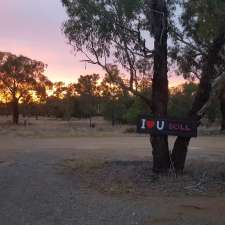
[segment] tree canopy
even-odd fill
[[[135,94],[138,94],[135,88],[137,84],[138,79],[146,78],[151,79],[152,75],[153,57],[153,47],[151,43],[151,39],[153,32],[153,28],[148,20],[150,19],[148,8],[149,4],[148,1],[131,0],[99,1],[95,0],[77,1],[62,0],[68,15],[68,19],[64,24],[63,29],[70,43],[74,48],[75,51],[80,51],[86,55],[88,63],[97,64],[103,68],[108,74],[111,74],[112,65],[117,65],[118,69],[129,74],[129,82],[123,87]],[[147,101],[149,100],[146,95],[141,97]]]
[[[24,102],[29,101],[36,98],[38,101],[42,101],[46,98],[46,94],[47,88],[51,86],[51,82],[48,79],[44,74],[45,69],[46,65],[40,61],[33,60],[24,56],[17,56],[10,53],[0,52],[0,81],[1,91],[4,90],[5,94],[9,97],[9,101],[13,102],[14,108],[14,122],[18,124],[18,102]]]
[[[206,63],[211,48],[214,48],[213,43],[220,38],[223,40],[224,39],[225,27],[224,25],[225,21],[225,5],[223,0],[204,0],[198,1],[191,0],[187,1],[181,1],[180,5],[182,9],[182,13],[179,17],[179,26],[175,25],[171,27],[171,33],[173,37],[174,43],[174,47],[171,53],[172,58],[175,58],[178,66],[177,74],[182,74],[184,78],[191,79],[200,79],[202,75],[202,70]],[[220,46],[220,54],[217,55],[215,64],[220,67],[219,71],[214,71],[211,75],[212,79],[219,75],[225,68],[225,59],[223,58],[224,54],[223,46]]]

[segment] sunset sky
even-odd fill
[[[0,0],[0,51],[7,51],[16,54],[21,54],[29,57],[33,59],[40,60],[49,65],[45,74],[53,81],[63,81],[67,83],[71,82],[75,82],[79,75],[84,74],[89,74],[95,72],[102,73],[97,66],[89,65],[85,68],[85,64],[80,62],[84,57],[79,54],[75,56],[71,47],[69,46],[65,37],[61,30],[62,24],[66,19],[65,11],[60,0]],[[172,78],[170,85],[174,85],[176,82],[180,82],[180,79]]]

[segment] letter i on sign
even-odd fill
[[[146,119],[142,119],[141,121],[142,121],[141,125],[142,123],[141,128],[142,129],[146,129]]]

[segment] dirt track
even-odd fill
[[[61,157],[68,154],[74,154],[80,157],[92,156],[93,157],[105,157],[111,159],[119,159],[132,160],[143,159],[151,157],[151,149],[148,137],[142,136],[123,136],[122,133],[120,137],[93,137],[55,138],[34,138],[16,137],[0,136],[0,140],[1,144],[0,148],[2,157],[10,153],[33,152],[47,152],[51,154],[60,154]],[[192,139],[189,149],[188,157],[196,159],[217,160],[225,160],[225,136],[202,136],[196,139]],[[175,138],[171,137],[170,142],[171,148]]]
[[[5,225],[131,225],[138,224],[143,225],[166,224],[172,225],[179,224],[186,224],[203,225],[210,224],[214,225],[218,224],[225,225],[225,201],[224,197],[160,197],[160,196],[145,198],[118,197],[108,196],[82,186],[74,176],[73,179],[60,175],[57,171],[57,163],[61,160],[71,158],[80,158],[84,159],[88,158],[114,160],[142,160],[149,159],[151,155],[148,138],[143,136],[99,137],[52,138],[33,138],[2,136],[0,138],[0,200],[0,224]],[[225,161],[225,141],[224,136],[218,136],[216,137],[201,137],[192,141],[189,153],[189,158],[193,159],[210,160],[221,160]]]

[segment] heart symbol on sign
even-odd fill
[[[151,120],[147,121],[146,125],[147,123],[147,128],[152,129],[154,127],[155,123],[153,120]]]

